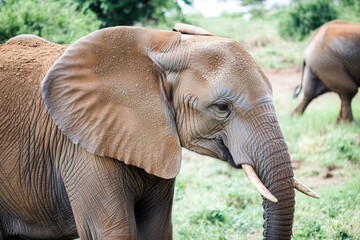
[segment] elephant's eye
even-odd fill
[[[214,106],[220,111],[229,111],[228,104],[223,102],[219,103],[215,103]]]
[[[218,118],[223,119],[227,118],[230,114],[231,112],[228,103],[223,101],[220,101],[213,104],[214,113]]]

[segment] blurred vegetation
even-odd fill
[[[97,16],[102,23],[102,27],[107,27],[119,25],[125,25],[144,24],[150,22],[153,24],[157,24],[160,22],[166,22],[166,17],[172,16],[182,20],[181,10],[178,1],[172,0],[129,0],[125,1],[113,0],[74,0],[81,4],[81,6],[88,6]],[[190,5],[192,0],[180,0],[185,4]]]
[[[338,17],[338,13],[335,8],[335,5],[331,1],[327,0],[319,0],[317,1],[309,1],[296,3],[284,11],[279,26],[280,35],[285,38],[293,39],[298,40],[303,40],[307,36],[314,30],[325,23]]]
[[[240,1],[243,6],[256,5],[264,4],[265,0],[242,0]]]
[[[315,0],[317,1],[309,0],[302,1],[298,0],[294,0],[290,6],[281,10],[280,11],[279,32],[282,37],[286,39],[297,40],[302,40],[309,36],[313,31],[323,24],[331,20],[339,19],[357,22],[360,21],[360,1],[356,0]]]
[[[327,21],[335,18],[350,21],[360,21],[360,1],[354,0],[319,0],[315,1],[311,0],[299,1],[293,0],[289,6],[276,6],[271,9],[266,9],[264,5],[265,1],[257,0],[247,2],[250,8],[248,13],[223,13],[220,17],[205,18],[198,14],[189,14],[185,16],[188,23],[200,26],[218,35],[235,39],[244,44],[251,53],[254,58],[263,68],[267,69],[272,68],[281,69],[293,67],[301,67],[303,52],[312,33],[316,28]],[[165,24],[159,24],[158,27],[164,29],[169,29],[169,25]]]
[[[96,17],[94,13],[89,10],[86,6],[80,7],[74,2],[67,0],[50,1],[34,0],[2,0],[0,3],[0,43],[4,42],[14,36],[21,34],[33,34],[47,39],[48,40],[59,43],[69,43],[99,28],[100,26],[100,22]]]
[[[340,10],[339,13],[340,16],[339,17],[344,20],[355,21],[360,21],[360,1],[358,0],[338,0],[338,6]]]
[[[266,0],[238,0],[242,5],[247,7],[248,13],[225,14],[218,19],[205,19],[199,16],[189,15],[183,15],[180,5],[191,5],[193,0],[136,0],[123,1],[115,0],[49,0],[45,1],[37,0],[0,0],[0,43],[16,35],[25,33],[34,34],[59,43],[70,43],[82,36],[99,28],[120,25],[140,25],[170,29],[175,22],[194,23],[209,20],[217,22],[229,20],[231,25],[254,26],[266,29],[265,34],[262,38],[250,43],[250,45],[255,44],[259,51],[254,55],[273,55],[274,49],[262,49],[268,40],[275,42],[279,37],[291,41],[301,41],[306,40],[310,33],[327,21],[337,18],[353,21],[360,21],[360,0],[307,0],[303,1],[293,0],[289,6],[277,7],[268,10],[264,6]],[[233,32],[228,32],[224,35],[231,37],[242,32],[235,29]],[[249,31],[256,35],[260,35],[258,28],[254,28]],[[288,58],[288,54],[282,53],[283,57]],[[213,31],[218,34],[224,31]],[[297,62],[296,58],[289,62]],[[266,27],[260,27],[261,23]],[[273,30],[267,30],[268,26]],[[273,31],[270,36],[269,31]],[[280,45],[285,45],[283,41]]]
[[[161,22],[167,22],[168,19],[177,19],[177,21],[186,21],[181,13],[181,9],[177,1],[173,0],[148,0],[138,1],[132,0],[128,1],[110,0],[49,0],[45,1],[39,0],[0,0],[0,43],[4,42],[14,36],[21,34],[34,34],[54,42],[61,43],[70,43],[83,36],[102,27],[106,27],[118,25],[143,25],[146,23],[154,26]],[[185,4],[190,5],[192,0],[181,0]]]

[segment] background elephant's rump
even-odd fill
[[[305,110],[311,101],[322,94],[332,91],[339,95],[341,102],[340,112],[336,122],[354,122],[351,106],[352,99],[357,93],[360,86],[360,63],[359,59],[360,53],[360,23],[334,20],[321,25],[314,33],[305,50],[303,64],[303,72],[300,85],[295,88],[294,97],[297,97],[303,88],[303,99],[293,111],[293,115],[301,115]]]

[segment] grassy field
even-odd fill
[[[274,87],[274,95],[278,118],[292,157],[295,176],[311,187],[321,196],[320,200],[311,199],[299,193],[296,194],[296,201],[293,239],[360,239],[360,93],[354,100],[352,106],[357,124],[346,125],[342,124],[336,126],[334,123],[340,108],[340,102],[336,94],[327,94],[321,97],[311,104],[303,116],[299,118],[291,118],[290,113],[299,100],[291,100],[292,88]],[[263,210],[261,204],[261,197],[248,182],[243,172],[235,169],[217,160],[195,154],[184,150],[182,168],[177,180],[173,214],[175,239],[214,239],[218,240],[253,239],[262,239]],[[257,22],[247,23],[242,19],[229,15],[221,18],[211,19],[192,18],[191,22],[203,27],[216,34],[234,38],[244,43],[263,68],[293,68],[300,65],[302,54],[306,41],[299,43],[286,42],[278,37],[276,30],[276,22],[270,20],[265,23]],[[278,73],[286,78],[288,73],[285,71]],[[295,76],[291,76],[300,80],[300,72]],[[270,74],[269,79],[273,80]]]

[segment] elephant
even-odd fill
[[[323,25],[316,30],[305,51],[303,63],[303,70],[301,84],[296,87],[294,93],[294,97],[298,96],[302,89],[302,85],[304,85],[304,96],[302,100],[293,111],[292,115],[301,115],[305,110],[309,103],[315,98],[325,93],[332,91],[338,94],[341,100],[341,108],[336,123],[343,122],[347,123],[354,122],[351,106],[352,99],[356,94],[360,85],[360,23],[354,23],[337,20],[333,20]]]
[[[172,209],[175,179],[180,169],[182,147],[198,153],[216,158],[244,171],[251,182],[263,196],[264,220],[263,239],[291,239],[294,210],[294,188],[312,197],[319,197],[294,177],[289,152],[277,120],[272,98],[271,84],[261,69],[242,45],[233,40],[217,36],[199,27],[177,23],[173,31],[156,30],[139,27],[119,26],[97,30],[67,46],[54,43],[33,35],[21,35],[10,39],[0,47],[1,94],[0,101],[0,239],[111,239],[172,239]]]

